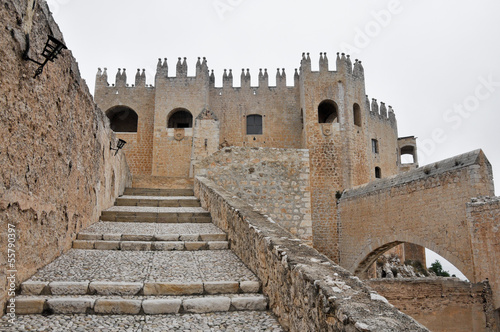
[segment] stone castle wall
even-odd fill
[[[197,165],[195,169],[195,175],[203,175],[228,191],[252,205],[254,209],[266,215],[272,222],[276,222],[281,226],[308,243],[312,243],[312,228],[309,183],[309,159],[308,150],[228,147],[221,150],[207,158]]]
[[[80,76],[77,64],[70,51],[66,50],[53,62],[49,62],[39,78],[32,78],[38,65],[22,59],[22,55],[27,46],[25,33],[29,33],[30,47],[29,57],[39,59],[49,34],[60,40],[64,38],[50,15],[45,1],[38,2],[32,11],[33,2],[26,0],[5,0],[0,7],[0,20],[3,32],[0,36],[0,52],[2,71],[0,78],[0,275],[0,307],[4,307],[8,288],[5,271],[16,269],[16,286],[69,248],[77,232],[98,220],[102,210],[111,206],[116,198],[131,181],[127,164],[122,151],[115,156],[109,145],[116,146],[116,137],[110,129],[108,119],[94,103],[86,85]],[[15,234],[15,267],[7,264],[7,254],[8,234]],[[16,233],[8,233],[9,225],[13,225]],[[32,13],[33,18],[32,25],[30,19]]]
[[[453,278],[417,278],[413,279],[377,279],[367,280],[367,285],[389,300],[396,308],[409,315],[434,332],[493,332],[498,331],[498,326],[492,304],[493,304],[491,290],[487,282],[482,282],[473,284]]]

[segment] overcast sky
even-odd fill
[[[302,52],[310,52],[314,71],[318,68],[319,52],[327,52],[330,62],[330,70],[334,70],[336,52],[345,51],[364,62],[367,95],[394,107],[397,119],[400,137],[413,135],[418,137],[420,165],[447,158],[482,147],[493,166],[495,176],[500,177],[500,44],[498,35],[500,31],[500,2],[496,0],[399,0],[342,1],[312,0],[59,0],[47,0],[65,36],[65,42],[79,62],[81,72],[93,93],[95,76],[98,67],[108,67],[109,83],[113,83],[117,68],[127,68],[128,83],[133,84],[136,68],[146,68],[148,84],[153,84],[157,58],[169,58],[170,76],[174,76],[177,57],[188,57],[189,75],[194,75],[197,56],[207,57],[209,68],[215,70],[217,85],[221,85],[223,69],[233,69],[237,86],[241,68],[250,68],[253,85],[257,85],[258,68],[269,68],[270,84],[274,85],[276,68],[285,68],[289,85],[293,85],[293,72],[299,65]]]

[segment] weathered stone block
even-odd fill
[[[103,240],[106,241],[121,241],[121,236],[123,235],[115,233],[117,234],[103,234]]]
[[[213,298],[205,297],[203,298],[187,299],[183,301],[183,307],[186,312],[195,313],[220,312],[229,311],[231,303],[230,298],[226,297],[215,297]]]
[[[96,241],[94,246],[96,250],[119,250],[120,248],[120,241]]]
[[[139,282],[91,282],[89,285],[89,290],[91,294],[106,295],[135,295],[139,294],[143,287],[143,283]]]
[[[229,243],[226,241],[210,241],[212,242],[208,242],[208,246],[209,250],[224,250],[229,248]]]
[[[160,234],[159,235],[155,235],[155,240],[158,241],[179,241],[180,234]]]
[[[185,249],[184,244],[184,242],[175,242],[171,241],[173,242],[152,242],[152,250],[157,251],[170,251],[175,250],[180,251]]]
[[[260,289],[260,282],[258,281],[244,281],[240,282],[240,288],[243,293],[258,293]]]
[[[204,283],[204,287],[205,293],[210,294],[229,294],[238,293],[239,289],[239,283],[237,282],[229,282],[224,281],[220,282],[206,282]]]
[[[102,236],[101,234],[87,233],[78,233],[77,238],[79,240],[102,240]]]
[[[267,299],[263,296],[254,296],[250,297],[244,296],[246,297],[235,297],[231,299],[231,303],[233,307],[237,310],[243,310],[262,311],[267,310]]]
[[[138,251],[150,251],[151,249],[151,242],[128,241],[123,241],[120,245],[121,250]]]
[[[47,300],[47,304],[50,309],[56,314],[85,314],[89,310],[93,308],[95,300],[94,299],[80,298],[52,298]]]
[[[142,300],[120,299],[97,299],[94,306],[94,312],[100,314],[139,314],[141,308]]]
[[[157,300],[144,300],[142,303],[143,310],[145,314],[174,314],[179,312],[183,300],[177,299],[159,299]]]
[[[48,286],[49,282],[33,281],[26,281],[21,284],[21,294],[24,295],[38,295],[42,294],[43,291],[46,286]]]
[[[223,233],[219,233],[221,234],[201,234],[200,236],[202,241],[226,241],[227,239],[227,235]]]
[[[16,305],[16,313],[17,315],[40,314],[43,312],[46,300],[45,298],[29,297],[27,298],[17,298],[15,303]]]
[[[88,293],[89,282],[68,282],[58,281],[49,283],[50,291],[52,295],[84,295]]]
[[[193,251],[195,251],[205,249],[207,248],[207,243],[205,242],[185,242],[184,245],[186,250]]]
[[[73,243],[73,248],[76,249],[94,249],[94,247],[95,241],[83,240],[74,240]]]
[[[180,240],[183,241],[198,241],[199,239],[199,234],[181,234],[180,236]]]
[[[153,235],[147,235],[141,234],[143,235],[137,234],[123,234],[122,237],[122,241],[151,241],[155,238],[154,237]]]
[[[144,283],[144,295],[186,295],[203,294],[204,289],[203,287],[203,283],[170,283],[153,282],[149,283]]]

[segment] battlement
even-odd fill
[[[184,80],[187,78],[208,80],[211,87],[215,87],[216,78],[213,70],[209,71],[207,61],[205,57],[198,57],[196,64],[196,74],[192,77],[188,77],[188,66],[186,57],[183,58],[179,57],[176,66],[176,76],[169,76],[169,68],[167,58],[162,59],[159,57],[157,65],[155,79],[166,79],[173,80],[180,79]],[[329,61],[326,52],[321,52],[319,59],[319,73],[336,73],[347,75],[355,79],[360,79],[364,80],[364,70],[361,62],[357,59],[352,63],[349,55],[337,53],[336,64],[336,71],[329,71]],[[96,87],[148,87],[152,89],[153,85],[146,86],[146,74],[145,69],[138,69],[135,78],[135,84],[127,85],[127,78],[126,69],[119,68],[115,79],[115,83],[110,85],[108,82],[107,68],[103,71],[99,68],[96,77]],[[299,87],[300,76],[304,73],[318,73],[311,70],[311,59],[309,53],[303,53],[299,68],[294,70],[294,82],[293,86],[287,86],[285,68],[278,68],[276,74],[276,83],[275,88]],[[251,78],[250,69],[243,69],[240,78],[240,85],[241,89],[271,88],[269,84],[269,74],[267,68],[259,69],[257,86],[251,86]],[[222,88],[239,88],[234,86],[233,74],[232,69],[224,69],[222,77]]]
[[[384,102],[378,103],[377,99],[373,98],[369,101],[368,95],[366,95],[366,108],[369,112],[370,116],[377,118],[381,120],[388,120],[392,125],[396,125],[396,120],[395,113],[393,109],[389,104],[388,108]]]

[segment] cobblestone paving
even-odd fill
[[[108,332],[161,332],[165,331],[174,332],[190,332],[221,331],[236,332],[259,331],[279,332],[283,331],[274,316],[268,312],[246,312],[232,312],[220,313],[147,316],[134,316],[122,315],[108,316],[86,315],[54,315],[47,317],[36,315],[17,316],[15,324],[11,325],[4,316],[0,321],[0,331],[31,331],[64,332],[68,331],[75,332],[91,331]]]
[[[209,251],[185,251],[179,252],[123,251],[89,250],[72,249],[65,254],[37,272],[30,280],[35,281],[111,281],[140,282],[151,281],[164,282],[183,281],[187,282],[204,281],[243,281],[247,280],[258,281],[256,277],[239,259],[236,255],[229,250]]]
[[[81,233],[104,234],[140,234],[147,235],[170,234],[219,234],[224,232],[222,230],[213,224],[187,223],[179,224],[157,223],[141,223],[139,224],[135,222],[97,222],[81,232]]]

